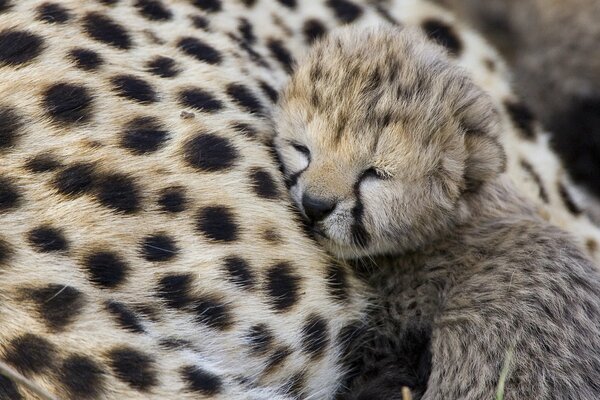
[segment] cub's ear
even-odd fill
[[[490,180],[506,170],[506,157],[504,149],[499,140],[500,121],[499,114],[491,98],[485,93],[473,85],[466,96],[464,96],[456,113],[464,133],[464,141],[467,153],[467,157],[465,169],[465,180],[467,190],[474,190],[483,183]]]

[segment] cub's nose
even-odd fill
[[[335,201],[330,200],[321,198],[315,198],[305,194],[302,199],[302,203],[306,216],[313,222],[318,222],[322,220],[328,216],[334,209],[336,205]]]

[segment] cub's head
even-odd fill
[[[312,226],[317,237],[335,256],[347,258],[414,250],[444,234],[453,225],[464,207],[464,199],[504,169],[504,155],[497,139],[497,114],[490,98],[476,86],[465,72],[448,59],[443,49],[427,42],[418,32],[392,28],[363,29],[347,28],[330,34],[325,40],[317,43],[298,66],[283,93],[275,115],[277,132],[276,144],[293,199]]]

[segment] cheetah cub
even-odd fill
[[[500,390],[506,400],[600,399],[600,274],[566,233],[542,220],[531,206],[513,188],[505,173],[506,161],[498,136],[501,125],[493,100],[472,82],[468,74],[449,60],[443,50],[409,29],[381,28],[366,30],[347,28],[333,33],[314,47],[296,69],[282,95],[276,114],[277,135],[275,142],[293,198],[320,241],[335,257],[366,260],[362,273],[373,289],[374,297],[366,332],[352,351],[358,367],[346,398],[357,399],[400,399],[402,386],[410,386],[416,399],[493,399]]]

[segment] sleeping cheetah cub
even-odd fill
[[[367,258],[372,265],[363,271],[375,294],[369,329],[355,350],[360,367],[347,396],[353,399],[400,399],[402,385],[411,387],[417,399],[494,399],[498,390],[504,390],[504,399],[600,399],[600,275],[567,234],[539,218],[534,207],[517,194],[506,177],[504,152],[497,138],[501,128],[493,101],[447,58],[442,49],[425,41],[415,31],[384,28],[365,30],[351,28],[334,33],[316,45],[298,67],[283,93],[276,116],[278,134],[276,144],[293,197],[321,243],[338,258]]]

